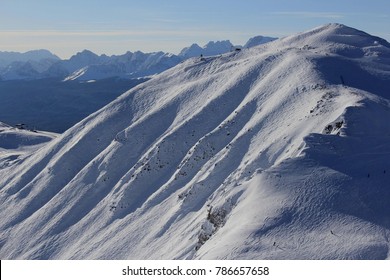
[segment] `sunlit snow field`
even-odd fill
[[[266,44],[221,55],[191,58],[131,89],[106,106],[85,118],[60,135],[47,135],[42,132],[21,131],[2,125],[0,139],[15,137],[21,141],[19,145],[0,146],[0,212],[0,255],[2,259],[389,259],[390,215],[390,103],[390,44],[384,40],[340,24],[330,24]]]

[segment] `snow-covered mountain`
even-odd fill
[[[270,42],[271,42],[277,39],[277,38],[262,36],[257,36],[250,38],[246,44],[245,43],[244,48],[249,48],[264,44]]]
[[[154,75],[162,72],[176,65],[182,61],[180,58],[172,54],[161,52],[150,53],[146,54],[138,51],[134,53],[128,52],[126,54],[119,56],[115,56],[108,58],[104,56],[101,62],[93,64],[92,62],[81,67],[74,67],[76,70],[63,80],[90,80],[103,79],[113,77],[128,78],[139,78]]]
[[[177,56],[169,53],[160,52],[146,53],[138,51],[134,53],[128,52],[123,55],[115,55],[111,56],[103,55],[98,55],[88,50],[85,50],[72,56],[70,59],[62,60],[50,58],[44,58],[37,60],[25,60],[31,56],[3,55],[4,59],[2,64],[0,64],[0,80],[29,80],[47,78],[54,78],[68,80],[95,80],[116,77],[132,79],[156,74],[176,65],[183,60]]]
[[[34,51],[30,51],[23,53],[18,52],[14,52],[0,51],[0,68],[5,67],[10,64],[14,62],[30,62],[28,61],[40,62],[41,60],[45,60],[49,59],[54,60],[60,60],[60,58],[50,52],[51,51],[45,50],[32,50]]]
[[[103,79],[112,77],[129,78],[136,78],[148,76],[160,73],[176,65],[182,61],[182,59],[175,55],[168,53],[161,52],[145,53],[138,51],[134,53],[128,52],[123,55],[114,55],[109,57],[105,55],[98,56],[89,51],[86,50],[72,57],[68,60],[61,61],[53,65],[47,72],[47,76],[51,76],[50,75],[63,78],[65,81],[70,80],[80,80]]]
[[[211,41],[203,47],[198,46],[200,45],[194,44],[189,47],[184,48],[179,54],[179,56],[185,59],[191,58],[194,57],[199,57],[200,55],[207,56],[212,56],[219,55],[232,51],[233,45],[229,40],[226,40],[222,41]]]
[[[330,24],[260,46],[215,57],[189,59],[131,90],[36,151],[28,152],[0,170],[0,258],[5,259],[290,259],[390,259],[390,191],[389,187],[390,119],[390,44],[384,40],[339,24]]]
[[[39,78],[40,74],[48,70],[51,65],[60,60],[57,56],[46,50],[36,50],[23,53],[13,52],[0,52],[0,80],[18,80],[27,79],[27,80]]]
[[[72,73],[63,80],[84,80],[99,79],[111,77],[132,78],[136,78],[155,75],[175,66],[184,60],[189,58],[202,56],[212,56],[224,54],[233,50],[233,44],[228,40],[223,41],[211,41],[203,47],[195,44],[185,48],[177,55],[162,52],[146,53],[138,51],[134,53],[128,52],[123,55],[108,57],[104,55],[100,57],[95,55],[91,61],[86,60],[84,63],[75,63],[73,57],[68,61],[60,62],[53,66],[48,72],[58,76],[58,73]],[[253,41],[252,46],[262,44],[268,42],[267,40]],[[91,57],[89,53],[88,51],[88,57]],[[64,64],[69,66],[64,66]]]
[[[212,56],[224,54],[232,51],[236,48],[228,39],[223,41],[211,41],[205,45],[206,46],[201,47],[197,44],[193,44],[190,46],[183,49],[179,54],[180,57],[186,59],[194,57],[198,57],[202,55],[205,56]],[[278,38],[267,37],[263,36],[256,36],[249,39],[247,43],[242,47],[249,48],[264,44],[273,41]],[[241,49],[240,45],[238,48]]]

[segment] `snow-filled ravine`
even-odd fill
[[[390,215],[390,44],[384,40],[339,24],[331,24],[256,47],[218,56],[189,59],[141,84],[39,148],[24,150],[23,156],[0,162],[0,258],[5,259],[389,259]],[[9,145],[7,153],[17,148]]]

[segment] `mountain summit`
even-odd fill
[[[17,61],[18,62],[27,62],[31,61],[38,62],[42,60],[49,60],[47,59],[55,60],[59,60],[59,57],[58,57],[47,50],[32,50],[34,51],[29,51],[24,53],[14,52],[4,52],[0,51],[0,68],[5,67],[12,63],[13,62]]]
[[[215,57],[189,59],[125,93],[121,97],[79,123],[38,150],[28,150],[11,159],[0,157],[0,209],[3,214],[0,220],[0,255],[2,259],[280,259],[389,259],[390,217],[390,168],[388,157],[390,150],[390,94],[389,44],[384,40],[339,24],[331,24],[260,46]]]
[[[47,50],[35,50],[23,53],[15,52],[0,52],[0,80],[9,80],[30,79],[34,79],[39,77],[40,73],[45,72],[51,65],[60,60],[61,59]]]
[[[271,42],[277,39],[277,38],[261,36],[257,36],[250,38],[246,44],[245,43],[244,48],[249,48],[253,47],[270,42]]]
[[[232,51],[233,46],[231,42],[229,40],[226,40],[222,41],[215,41],[217,42],[211,41],[209,42],[203,47],[198,46],[200,45],[194,44],[187,48],[184,48],[179,54],[179,56],[185,58],[185,59],[193,57],[199,57],[200,55],[205,56],[212,56],[219,55]]]

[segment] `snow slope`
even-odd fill
[[[0,147],[1,151],[10,150],[14,150],[19,148],[23,148],[29,146],[33,146],[48,142],[54,138],[57,134],[51,133],[34,131],[26,129],[19,129],[0,122]]]
[[[189,59],[129,91],[23,160],[0,172],[0,211],[7,214],[0,218],[0,258],[5,259],[389,259],[390,216],[389,161],[390,148],[389,99],[390,77],[390,48],[386,41],[340,24],[330,24],[260,46],[216,57]]]
[[[50,141],[58,136],[58,134],[39,131],[33,131],[25,129],[19,129],[11,126],[4,123],[0,122],[0,176],[5,173],[1,172],[8,172],[11,167],[23,161],[26,157],[35,152]]]

